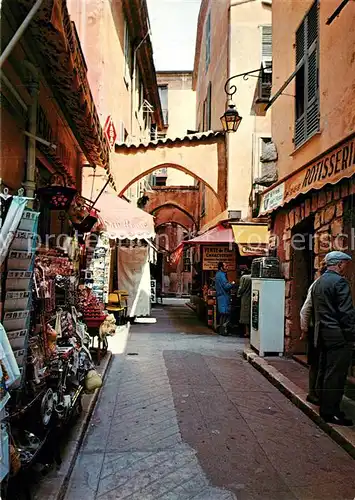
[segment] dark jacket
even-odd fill
[[[216,274],[215,280],[215,284],[218,310],[220,314],[230,314],[230,291],[234,286],[230,283],[228,281],[226,273],[220,270]]]
[[[334,347],[344,345],[349,342],[354,342],[355,334],[355,312],[352,299],[350,287],[348,281],[336,272],[327,270],[315,283],[312,289],[312,299],[314,311],[314,341],[316,345],[319,337],[323,341],[326,347]]]

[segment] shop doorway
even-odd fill
[[[306,342],[299,339],[301,334],[299,313],[306,298],[309,287],[313,281],[315,272],[314,265],[314,216],[307,218],[295,226],[292,231],[291,258],[291,273],[292,278],[291,285],[291,309],[288,314],[292,323],[291,342],[290,349],[295,354],[304,354],[306,351]]]
[[[347,277],[351,285],[352,293],[354,301],[355,299],[355,195],[349,197],[344,200],[343,220],[344,226],[344,232],[346,236],[346,240],[344,243],[344,250],[352,256],[352,261],[349,265],[348,270]]]

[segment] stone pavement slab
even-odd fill
[[[355,465],[353,459],[289,401],[242,357],[245,342],[241,339],[212,335],[183,304],[172,301],[170,305],[155,309],[157,325],[136,325],[132,327],[127,352],[123,364],[113,360],[107,381],[102,391],[72,476],[66,496],[66,500],[109,500],[113,499],[144,500],[305,500],[312,499],[355,500]]]

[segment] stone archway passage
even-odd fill
[[[174,206],[164,206],[155,211],[153,215],[154,219],[155,227],[160,226],[165,223],[175,223],[179,224],[187,229],[191,232],[196,228],[196,224],[193,218],[188,214],[182,211],[178,207]]]
[[[121,144],[115,146],[115,150],[110,159],[112,172],[119,195],[123,195],[129,187],[140,179],[161,168],[174,168],[182,171],[207,185],[216,194],[221,206],[221,211],[226,208],[227,179],[226,148],[224,132],[210,132],[199,134],[193,134],[175,140],[167,139],[150,142],[146,144]]]

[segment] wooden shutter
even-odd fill
[[[319,107],[318,84],[318,47],[317,43],[318,39],[318,2],[316,1],[312,6],[307,16],[307,58],[307,70],[306,75],[307,79],[306,108],[306,137],[310,137],[315,132],[319,129]]]
[[[272,26],[270,25],[265,25],[263,26],[262,27],[262,59],[263,67],[267,69],[271,70],[272,56]]]
[[[319,101],[318,70],[318,0],[316,0],[308,12],[296,33],[296,71],[304,74],[304,113],[300,116],[296,118],[295,127],[295,135],[294,140],[296,147],[300,145],[315,132],[319,129]]]

